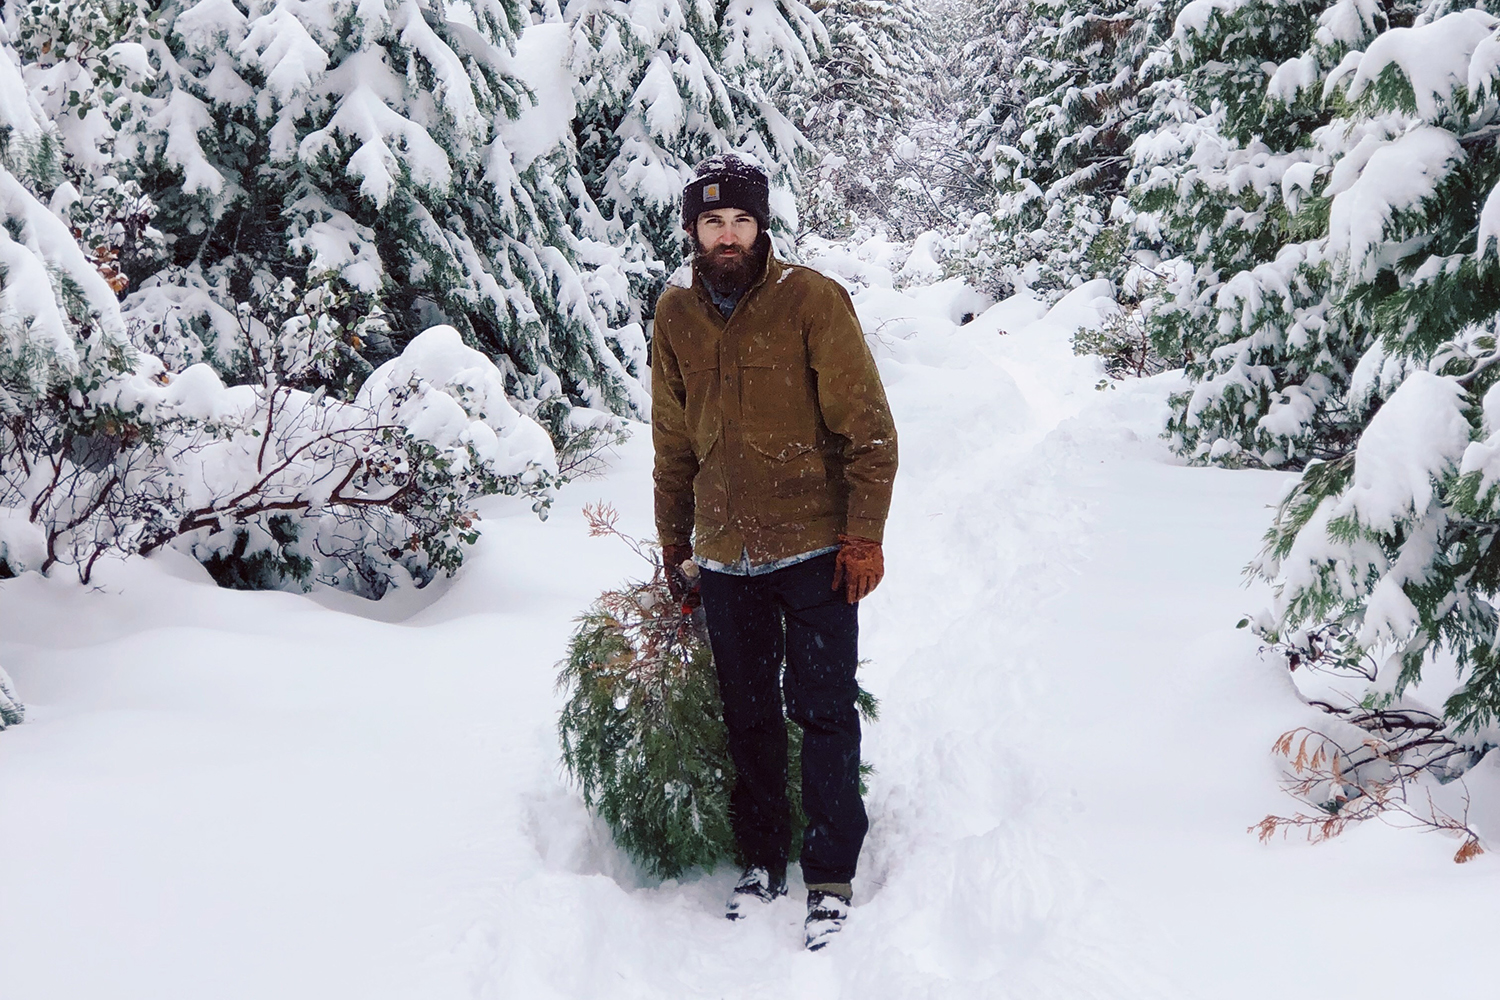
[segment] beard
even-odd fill
[[[711,289],[721,295],[735,295],[744,293],[762,272],[770,251],[770,241],[767,234],[760,232],[748,250],[735,245],[733,254],[725,254],[725,246],[706,251],[701,243],[697,243],[694,265]]]

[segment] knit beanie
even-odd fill
[[[740,209],[756,218],[762,233],[769,230],[769,187],[767,175],[749,154],[724,153],[707,158],[698,164],[694,178],[683,190],[683,226],[690,233],[694,232],[697,219],[701,213],[718,209]]]

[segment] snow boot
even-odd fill
[[[776,898],[787,893],[785,872],[777,873],[762,865],[749,865],[744,870],[730,896],[726,906],[726,919],[735,920],[746,915],[746,908],[752,901],[767,905]]]
[[[807,915],[804,923],[806,948],[811,951],[819,950],[825,946],[832,935],[840,931],[849,914],[852,903],[851,897],[828,891],[814,889],[809,891],[807,899]]]

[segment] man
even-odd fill
[[[841,927],[851,905],[856,862],[868,824],[859,792],[860,726],[856,708],[857,608],[883,576],[882,535],[897,463],[895,431],[882,386],[849,296],[840,285],[812,270],[779,262],[770,249],[767,176],[749,160],[729,154],[706,160],[684,192],[683,226],[697,243],[690,287],[670,286],[658,300],[653,339],[653,424],[656,521],[669,583],[680,600],[690,585],[678,567],[696,565],[736,773],[730,815],[745,869],[728,902],[729,919],[785,893],[791,832],[786,787],[787,745],[782,705],[803,731],[802,798],[807,819],[800,864],[808,891],[807,946],[817,950]]]

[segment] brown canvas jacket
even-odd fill
[[[654,326],[652,372],[655,509],[661,544],[694,543],[695,552],[716,562],[733,563],[747,550],[752,563],[763,563],[835,545],[840,532],[881,542],[897,465],[896,433],[879,375],[847,292],[839,284],[808,268],[781,263],[772,254],[759,281],[746,293],[727,322],[712,302],[700,276],[689,289],[670,285],[658,302]]]

